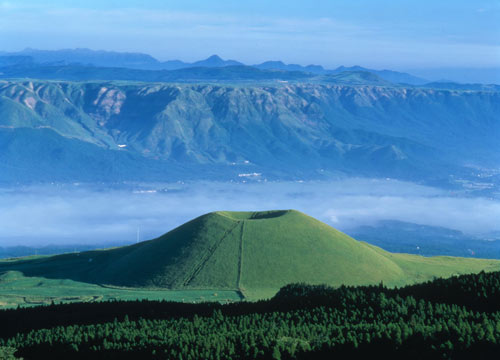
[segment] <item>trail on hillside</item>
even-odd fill
[[[237,287],[241,294],[244,296],[243,291],[241,287],[242,265],[243,267],[243,241],[244,233],[245,221],[243,220],[240,222],[242,223],[241,227],[240,236],[239,251],[238,270],[237,283]]]
[[[241,223],[238,220],[231,228],[226,231],[220,239],[213,244],[201,258],[200,260],[193,268],[188,274],[185,279],[182,283],[182,287],[188,286],[191,281],[197,276],[204,266],[224,240],[228,235],[232,233],[235,228]]]

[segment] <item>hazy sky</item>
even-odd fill
[[[500,61],[500,0],[313,0],[254,0],[250,1],[224,0],[188,0],[178,1],[160,0],[144,1],[126,0],[112,1],[0,0],[0,50],[15,51],[26,47],[53,49],[83,47],[108,50],[146,52],[162,60],[177,58],[186,61],[197,60],[216,53],[225,58],[234,58],[250,64],[272,59],[280,59],[288,63],[308,64],[313,63],[331,67],[357,64],[379,68],[384,67],[399,69],[452,67],[486,68],[499,66]]]

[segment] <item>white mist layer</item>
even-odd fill
[[[248,184],[220,183],[164,184],[145,185],[119,190],[102,190],[81,186],[53,186],[16,189],[3,189],[0,193],[0,246],[26,245],[39,246],[50,244],[98,244],[127,243],[154,238],[193,218],[211,211],[224,210],[240,210],[297,209],[346,232],[357,226],[374,224],[378,221],[389,219],[455,229],[471,234],[481,234],[500,230],[500,201],[482,198],[455,197],[443,190],[392,180],[348,179],[334,182],[273,182]]]

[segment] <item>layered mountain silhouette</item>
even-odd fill
[[[213,55],[203,60],[188,62],[177,60],[160,61],[150,55],[142,53],[106,51],[81,48],[56,50],[43,50],[28,48],[21,51],[13,52],[0,52],[0,68],[12,66],[17,67],[29,67],[66,66],[75,66],[80,69],[85,66],[112,68],[123,68],[141,70],[176,70],[197,67],[206,67],[211,68],[216,67],[243,66],[243,63],[235,60],[225,60],[217,55]],[[362,71],[372,73],[389,82],[417,86],[426,85],[430,80],[404,72],[387,69],[380,70],[363,67],[358,65],[352,66],[342,66],[332,69],[327,69],[320,65],[309,65],[287,64],[279,60],[271,60],[258,64],[248,65],[254,68],[265,70],[296,72],[303,72],[315,75],[335,74],[347,71]],[[430,73],[433,80],[451,78],[466,83],[472,83],[471,79],[480,79],[485,84],[498,83],[498,69],[493,68],[489,69],[447,69],[424,71],[423,74]],[[461,84],[468,88],[481,86],[481,84]],[[443,72],[440,76],[437,71]]]
[[[43,71],[48,71],[48,67],[61,66],[72,66],[81,71],[81,66],[89,66],[111,68],[125,68],[141,70],[176,70],[197,67],[205,67],[210,68],[234,66],[246,66],[241,62],[234,60],[225,60],[215,54],[205,59],[190,63],[177,60],[160,61],[149,55],[140,53],[131,53],[84,49],[42,50],[28,48],[19,52],[5,53],[0,53],[0,66],[10,66],[14,65],[23,66],[30,65],[32,73],[35,64],[43,65]],[[287,64],[279,61],[266,61],[260,64],[251,65],[251,67],[263,70],[276,70],[292,72],[304,72],[317,75],[334,74],[346,71],[361,71],[373,73],[390,82],[420,85],[429,81],[406,73],[389,70],[378,70],[370,69],[359,66],[347,67],[341,66],[332,70],[326,69],[319,65],[313,65],[303,66],[295,64]],[[29,71],[25,67],[16,71]],[[12,68],[9,75],[15,75]]]

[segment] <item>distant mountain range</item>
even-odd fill
[[[49,65],[35,64],[33,65],[17,65],[0,68],[0,77],[5,79],[20,78],[81,81],[96,80],[115,80],[149,82],[198,82],[202,81],[217,82],[235,82],[283,81],[320,80],[322,79],[312,79],[312,75],[302,72],[294,72],[263,70],[248,66],[206,67],[195,67],[176,70],[147,70],[120,68],[97,67],[93,66],[73,64],[67,65]]]
[[[177,70],[144,70],[119,67],[99,67],[88,65],[71,64],[67,65],[38,64],[27,61],[14,65],[0,66],[0,79],[34,79],[57,80],[84,81],[107,80],[146,82],[168,82],[191,83],[207,82],[212,83],[273,83],[302,82],[347,85],[367,85],[391,87],[416,87],[440,89],[484,91],[500,91],[500,85],[468,84],[461,84],[450,82],[436,82],[420,85],[400,84],[394,83],[373,72],[355,70],[336,73],[315,74],[301,71],[271,70],[259,69],[255,67],[242,65],[235,65],[219,67],[190,67]],[[12,63],[10,58],[3,63]]]
[[[319,65],[302,66],[295,64],[286,64],[281,61],[269,61],[254,65],[246,65],[235,60],[224,60],[215,54],[206,59],[190,63],[178,60],[160,61],[147,54],[88,50],[90,49],[38,50],[29,48],[22,51],[9,53],[0,51],[0,78],[24,78],[83,81],[88,80],[117,80],[159,82],[224,82],[287,81],[332,82],[343,84],[382,85],[386,86],[390,83],[396,86],[419,86],[428,88],[466,90],[499,91],[500,85],[468,84],[461,84],[450,81],[438,81],[430,82],[426,79],[402,72],[387,70],[377,70],[356,66],[349,67],[341,66],[330,71]],[[342,75],[342,73],[357,73],[358,75]],[[374,75],[370,78],[366,73]]]
[[[325,179],[342,176],[388,177],[449,185],[451,179],[469,177],[475,182],[479,180],[467,166],[497,166],[500,162],[500,124],[497,117],[500,112],[500,92],[419,88],[388,85],[369,85],[370,81],[388,83],[371,73],[347,72],[334,75],[325,75],[322,83],[299,82],[289,83],[208,84],[196,82],[191,84],[95,81],[81,82],[35,80],[0,80],[0,182],[88,181],[171,181],[191,179],[213,179],[246,181],[264,179]],[[329,84],[326,79],[337,78]],[[267,72],[251,68],[255,72]]]
[[[189,63],[178,60],[172,60],[161,62],[149,55],[140,53],[124,53],[108,51],[98,51],[87,49],[43,50],[28,49],[19,52],[7,53],[0,53],[0,66],[25,65],[66,66],[71,65],[137,69],[142,70],[176,70],[197,67],[206,67],[210,68],[232,66],[244,66],[246,65],[235,60],[223,60],[218,55],[213,55],[204,60]],[[426,84],[427,80],[401,72],[386,70],[376,70],[365,68],[359,66],[347,67],[342,66],[332,70],[325,69],[319,65],[313,65],[303,66],[295,64],[286,64],[281,61],[267,61],[261,64],[250,65],[251,67],[263,70],[276,70],[298,72],[304,72],[319,75],[340,73],[346,71],[360,71],[373,73],[390,82],[417,85]]]
[[[370,226],[365,225],[351,230],[347,233],[355,238],[383,248],[388,251],[393,252],[416,254],[426,256],[436,256],[441,255],[452,256],[486,258],[495,258],[500,259],[500,237],[490,234],[479,237],[464,234],[460,231],[442,227],[424,225],[392,220],[383,220],[374,225]]]
[[[349,176],[388,177],[445,184],[474,175],[466,166],[497,166],[500,162],[499,138],[500,86],[446,82],[422,83],[411,75],[387,70],[379,71],[356,67],[326,70],[320,66],[287,65],[277,61],[251,66],[214,56],[191,64],[179,61],[161,62],[148,55],[99,51],[85,49],[50,51],[28,49],[17,53],[0,53],[0,106],[0,182],[60,181],[124,181],[129,180],[166,181],[192,179],[310,179]]]

